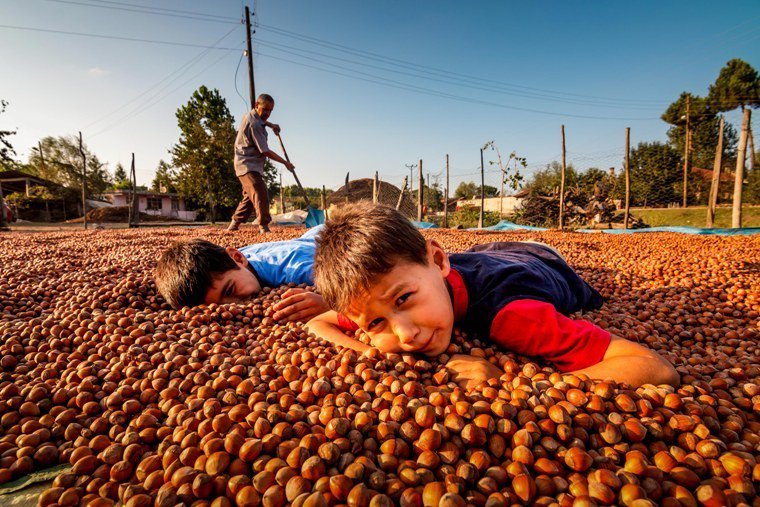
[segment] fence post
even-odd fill
[[[408,182],[408,177],[404,175],[404,179],[403,183],[396,206],[396,210],[400,209],[407,186]]]
[[[6,221],[6,214],[5,210],[3,193],[2,189],[2,185],[0,182],[0,231],[9,231],[8,223]]]
[[[378,182],[378,172],[376,171],[374,176],[373,183],[373,192],[372,194],[373,204],[377,204],[378,202],[378,193],[379,189]]]
[[[446,180],[444,202],[444,214],[443,227],[448,229],[448,210],[449,188],[449,156],[450,155],[446,154]]]
[[[686,208],[688,202],[687,198],[688,186],[688,174],[690,150],[690,96],[687,94],[686,103],[686,118],[685,141],[684,153],[683,176],[683,207]]]
[[[723,140],[724,118],[721,114],[719,126],[719,137],[714,160],[713,172],[708,205],[706,226],[710,228],[714,227],[714,220],[720,181],[720,175],[722,163]]]
[[[321,199],[321,206],[323,210],[327,210],[326,193],[325,185],[322,186]]]
[[[626,142],[625,165],[625,201],[624,224],[625,229],[629,229],[630,191],[630,166],[629,162],[630,154],[630,127],[626,127]]]
[[[481,198],[481,202],[479,215],[478,228],[482,230],[484,223],[484,169],[483,152],[483,148],[480,149],[481,173],[481,186],[480,190]]]
[[[423,195],[424,191],[423,186],[424,186],[423,173],[423,162],[420,158],[418,169],[419,186],[418,195],[418,209],[417,220],[422,222],[423,206]]]
[[[345,180],[346,198],[346,203],[350,203],[350,187],[349,172],[347,172]]]
[[[732,228],[742,228],[742,187],[744,175],[747,141],[751,116],[751,109],[744,106],[742,126],[737,156],[734,187],[732,221]]]
[[[79,150],[83,160],[82,167],[82,194],[83,216],[83,223],[84,229],[87,229],[87,223],[86,196],[86,156],[83,148],[82,135],[80,130],[79,135]]]
[[[561,125],[562,147],[562,156],[561,179],[560,185],[559,206],[559,228],[562,229],[564,228],[564,192],[566,172],[566,151],[565,132],[564,125]]]

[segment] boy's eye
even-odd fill
[[[399,297],[396,301],[396,306],[400,306],[408,300],[408,298],[413,294],[410,292],[408,292]]]
[[[375,328],[381,323],[383,319],[381,318],[377,318],[370,322],[367,326],[367,331],[369,331]]]

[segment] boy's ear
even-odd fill
[[[443,277],[447,277],[450,272],[450,264],[448,256],[435,239],[427,240],[428,262],[436,266],[441,272]]]
[[[246,268],[248,266],[248,262],[245,256],[238,250],[232,247],[226,247],[226,251],[228,254],[237,265],[242,268]]]

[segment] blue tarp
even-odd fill
[[[437,228],[439,227],[435,223],[427,222],[416,221],[412,221],[413,224],[419,229],[426,229]]]
[[[671,232],[696,235],[747,235],[760,234],[760,227],[744,228],[703,228],[684,226],[662,226],[639,229],[583,229],[578,231],[583,233],[600,232],[614,234],[645,233],[648,232]]]
[[[324,210],[309,207],[307,217],[305,221],[306,228],[312,228],[318,225],[325,223],[325,215]]]
[[[523,230],[540,231],[544,231],[549,229],[539,227],[520,225],[514,223],[507,220],[502,220],[494,226],[484,228],[485,230],[500,231]]]

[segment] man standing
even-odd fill
[[[272,221],[269,211],[269,202],[266,185],[263,175],[267,157],[284,165],[292,172],[295,166],[268,148],[266,126],[270,127],[275,133],[279,135],[280,127],[267,121],[274,108],[274,99],[269,94],[260,94],[253,109],[243,117],[235,142],[234,169],[243,187],[243,198],[240,202],[234,214],[227,230],[234,231],[239,229],[240,225],[246,222],[254,210],[258,218],[260,232],[269,232],[268,224]]]

